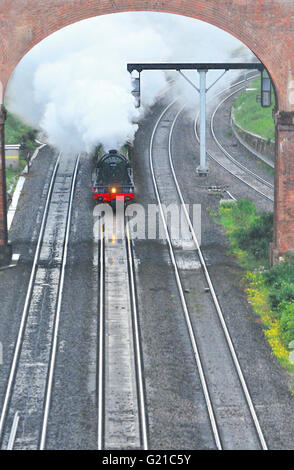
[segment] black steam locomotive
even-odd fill
[[[126,203],[128,201],[134,198],[134,190],[133,173],[128,156],[118,152],[117,150],[110,150],[109,152],[103,155],[97,156],[95,166],[93,177],[93,184],[92,189],[94,200],[97,202],[104,202],[109,203],[114,206],[118,197]]]

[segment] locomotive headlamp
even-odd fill
[[[111,193],[115,194],[117,190],[114,186],[111,190]]]

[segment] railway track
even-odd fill
[[[113,233],[110,239],[106,236],[105,224],[113,223],[108,217],[100,227],[99,254],[99,289],[98,376],[97,386],[98,394],[98,450],[105,449],[148,449],[148,436],[143,377],[143,366],[136,295],[133,252],[131,237],[128,221],[124,216],[117,213],[115,219],[115,224],[124,227],[119,238]]]
[[[45,449],[56,358],[58,334],[74,192],[79,163],[79,156],[74,163],[57,161],[51,178],[31,274],[0,419],[0,437],[2,449]],[[98,376],[97,380],[98,402],[97,449],[148,449],[148,435],[143,376],[143,366],[136,295],[133,252],[129,224],[124,220],[125,234],[123,239],[106,240],[102,225],[99,247],[99,327]],[[201,251],[187,211],[185,215],[195,245],[194,256],[198,256],[203,270],[203,282],[209,288],[214,306],[237,374],[255,431],[252,433],[247,424],[245,433],[239,427],[233,440],[230,425],[223,425],[219,405],[215,405],[215,396],[210,390],[219,384],[212,379],[213,372],[207,367],[203,343],[198,339],[194,320],[185,297],[185,292],[179,260],[179,255],[173,244],[162,206],[162,195],[167,194],[162,185],[171,170],[169,182],[174,185],[179,203],[184,204],[172,163],[172,137],[175,124],[182,110],[175,109],[175,103],[171,103],[162,113],[154,129],[150,145],[150,164],[154,187],[171,257],[184,314],[203,391],[216,447],[222,450],[231,439],[232,447],[238,448],[247,438],[250,448],[266,448],[266,444],[235,352]],[[166,151],[160,150],[162,160],[153,162],[154,148],[159,130],[166,136],[167,126],[169,130]],[[239,401],[240,419],[245,407]],[[157,172],[164,171],[161,179]],[[164,117],[164,126],[160,127]],[[226,433],[231,434],[228,440]]]
[[[170,230],[163,206],[172,203],[185,204],[174,170],[172,158],[172,139],[175,124],[181,112],[175,100],[164,109],[157,121],[151,137],[149,153],[149,160],[154,189],[165,234],[168,248],[188,332],[207,409],[207,413],[209,420],[216,449],[267,449],[267,447],[245,379],[235,350],[203,255],[188,212],[184,206],[184,212],[194,245],[190,252],[190,259],[194,258],[198,262],[199,268],[194,270],[192,279],[186,276],[181,261],[182,254],[177,240],[173,240],[170,234]],[[205,315],[190,308],[189,301],[184,294],[197,284],[197,300],[206,306]],[[210,293],[210,301],[207,300],[207,289]],[[215,336],[211,337],[211,324]]]
[[[241,84],[247,81],[243,80],[223,90],[219,93],[213,96],[212,99],[214,99],[221,94],[226,93],[233,88],[237,88],[231,93],[230,93],[221,100],[213,111],[210,118],[210,132],[212,141],[215,145],[213,149],[207,150],[207,155],[219,165],[243,183],[245,184],[266,199],[273,202],[274,198],[274,186],[256,173],[248,168],[233,157],[222,145],[216,136],[214,123],[215,121],[215,117],[220,107],[235,94],[239,93],[246,85]],[[199,113],[194,122],[194,133],[197,141],[199,144],[199,135],[197,130],[199,122]]]
[[[56,358],[58,334],[62,300],[74,194],[79,165],[79,155],[75,161],[60,158],[59,156],[54,167],[49,186],[27,292],[14,352],[0,418],[0,436],[2,449],[30,450],[45,449],[48,423]]]

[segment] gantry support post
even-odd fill
[[[206,90],[206,76],[207,70],[198,70],[200,78],[200,164],[197,168],[197,172],[200,176],[208,174],[208,168],[206,162]]]
[[[209,90],[222,78],[227,71],[226,69],[207,89],[206,86],[206,77],[207,69],[198,69],[199,76],[200,88],[199,88],[180,70],[178,70],[179,74],[199,93],[200,97],[200,135],[199,139],[200,143],[200,164],[196,170],[199,176],[208,176],[209,170],[206,161],[206,95]]]

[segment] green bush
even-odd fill
[[[269,253],[269,245],[273,238],[273,213],[264,212],[258,215],[255,205],[250,201],[246,199],[242,199],[235,204],[229,203],[222,204],[220,211],[221,219],[222,223],[229,232],[229,236],[234,246],[253,255],[254,258],[259,259],[268,259]]]
[[[276,285],[279,289],[284,282],[289,283],[294,283],[294,258],[293,254],[288,254],[284,262],[280,263],[276,263],[270,270],[264,273],[264,278],[267,285],[270,286]]]
[[[286,345],[292,340],[294,339],[294,259],[293,254],[288,254],[284,262],[277,263],[269,270],[263,273],[265,284],[268,288],[268,300],[271,308],[275,313],[276,317],[280,321],[283,333],[283,337]]]
[[[261,259],[269,257],[269,245],[273,238],[273,213],[262,212],[260,216],[255,215],[253,219],[252,217],[244,226],[237,229],[235,233],[236,240],[239,247],[243,250],[248,251],[253,254],[256,258]]]
[[[242,227],[245,228],[249,227],[253,220],[255,220],[256,214],[256,208],[254,204],[250,201],[246,199],[241,199],[243,200],[239,200],[236,204],[232,206],[232,215],[235,223],[238,227]]]
[[[286,303],[293,301],[294,303],[294,284],[290,284],[284,283],[281,286],[279,283],[275,283],[273,286],[269,286],[269,292],[268,297],[270,302],[271,308],[275,311],[280,311],[285,302]]]
[[[280,307],[281,311],[281,318],[280,318],[282,330],[283,330],[283,338],[286,345],[290,345],[289,344],[294,338],[294,303],[292,302],[288,303],[284,302]]]
[[[254,310],[265,315],[266,333],[274,352],[281,360],[281,356],[276,352],[281,350],[282,343],[286,357],[289,343],[294,340],[294,253],[288,253],[283,262],[277,263],[269,269],[265,270],[266,262],[269,258],[268,255],[269,245],[273,237],[273,214],[266,212],[258,214],[254,204],[247,200],[241,200],[236,203],[224,202],[219,209],[220,220],[229,238],[234,252],[238,257],[240,264],[250,271],[251,286],[247,291],[251,293],[251,303],[256,306]],[[269,318],[272,326],[268,326]]]

